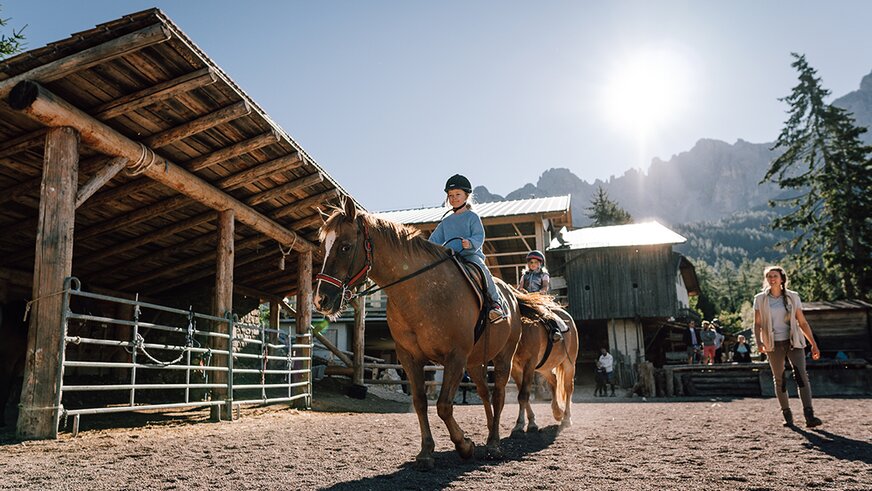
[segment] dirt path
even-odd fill
[[[566,489],[626,490],[631,489],[731,490],[806,489],[872,490],[872,399],[818,399],[815,404],[826,425],[816,430],[782,428],[774,399],[642,402],[638,399],[587,399],[574,405],[574,427],[556,437],[548,404],[534,405],[542,432],[508,438],[517,414],[517,404],[509,404],[502,421],[504,461],[463,461],[456,455],[443,425],[431,407],[430,416],[436,442],[436,469],[422,474],[408,464],[420,448],[417,421],[408,404],[381,400],[371,396],[360,402],[336,394],[315,395],[318,402],[313,412],[274,408],[243,410],[243,419],[230,423],[206,423],[202,411],[168,416],[126,416],[127,428],[99,429],[86,429],[75,439],[66,434],[57,441],[23,442],[0,438],[0,489],[53,489],[86,490],[119,489],[323,489],[346,490],[391,489],[485,489],[489,490]],[[456,406],[457,420],[479,446],[485,441],[484,418],[481,406]]]

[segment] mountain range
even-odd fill
[[[732,144],[718,140],[702,138],[691,149],[673,156],[669,160],[653,159],[647,173],[632,168],[620,176],[588,183],[565,168],[552,168],[545,171],[536,184],[529,183],[505,196],[492,194],[483,185],[474,189],[477,202],[484,202],[570,194],[574,227],[588,226],[591,221],[586,214],[598,187],[602,187],[610,198],[631,214],[636,222],[655,219],[688,237],[688,242],[678,249],[692,257],[704,259],[711,264],[722,258],[738,262],[742,257],[775,259],[782,254],[766,243],[787,237],[788,233],[771,230],[770,222],[775,213],[768,205],[769,200],[780,196],[782,191],[775,183],[760,183],[776,153],[771,148],[774,143],[752,143],[740,139]],[[872,128],[872,72],[863,78],[859,89],[835,99],[833,104],[852,112],[857,125]],[[866,144],[872,144],[872,130],[863,135]],[[712,244],[723,246],[718,254]]]

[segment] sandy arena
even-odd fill
[[[0,489],[116,490],[167,489],[187,490],[298,489],[362,490],[377,489],[449,489],[526,490],[530,489],[663,490],[776,490],[803,489],[872,490],[872,399],[816,399],[816,408],[825,425],[815,430],[783,428],[775,399],[643,400],[622,398],[601,399],[577,395],[572,428],[557,436],[547,403],[534,404],[541,432],[510,437],[517,414],[517,403],[508,404],[502,420],[504,460],[485,461],[478,447],[475,460],[463,461],[455,453],[446,430],[432,405],[429,413],[436,443],[436,468],[428,472],[415,471],[410,464],[420,445],[418,422],[409,404],[382,399],[369,394],[365,401],[353,400],[334,390],[316,389],[314,410],[299,411],[280,406],[244,409],[240,420],[218,424],[205,422],[206,412],[198,410],[165,415],[143,414],[117,416],[98,422],[96,417],[84,418],[78,438],[65,432],[58,441],[15,442],[8,433],[0,438]],[[480,448],[485,440],[484,415],[481,406],[456,405],[457,420]],[[795,413],[800,413],[798,400],[793,400]]]

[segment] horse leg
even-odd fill
[[[525,414],[525,406],[524,402],[526,393],[526,401],[529,402],[529,388],[524,385],[524,371],[519,363],[514,363],[512,369],[512,377],[518,388],[518,395],[519,411],[516,423],[511,432],[511,435],[514,436],[523,432],[526,423]]]
[[[553,418],[560,423],[564,416],[564,412],[560,407],[560,402],[562,402],[558,393],[558,381],[554,371],[549,371],[543,374],[548,384],[552,394],[551,406]]]
[[[500,416],[505,403],[506,387],[510,373],[514,351],[514,347],[509,351],[504,350],[493,360],[494,366],[493,416],[489,426],[489,434],[486,446],[486,453],[488,458],[499,459],[503,457],[503,453],[500,447]]]
[[[474,383],[476,387],[476,392],[482,402],[486,415],[487,426],[490,427],[493,418],[493,414],[490,401],[490,392],[487,383],[487,379],[486,372],[484,367],[479,366],[477,367],[467,367],[467,372]]]
[[[558,379],[562,378],[563,387],[564,409],[563,418],[559,427],[558,431],[571,427],[572,423],[571,412],[572,397],[574,389],[575,366],[570,359],[565,359],[557,369],[560,372],[562,372],[562,377],[558,377]]]
[[[443,380],[437,404],[437,412],[439,416],[445,423],[450,435],[452,441],[461,458],[466,459],[473,457],[475,446],[471,440],[467,438],[453,416],[453,401],[458,387],[461,381],[464,367],[461,359],[451,359],[444,362]]]
[[[539,430],[530,400],[530,396],[533,385],[536,372],[532,362],[528,362],[523,368],[519,369],[522,374],[519,382],[518,378],[515,378],[518,389],[519,414],[518,421],[512,432],[524,432],[524,414],[529,421],[526,430],[528,432],[535,432]],[[513,364],[512,370],[514,373],[516,369]]]
[[[396,350],[399,360],[407,376],[410,386],[410,394],[418,418],[421,435],[421,450],[414,460],[417,470],[429,470],[433,468],[435,463],[432,454],[435,448],[435,444],[430,430],[428,416],[428,406],[424,376],[423,363],[419,362],[408,352],[397,345]]]

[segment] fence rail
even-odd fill
[[[239,322],[234,316],[221,317],[144,302],[83,291],[77,278],[68,278],[64,292],[62,327],[64,334],[60,348],[59,381],[57,403],[65,429],[69,418],[73,418],[72,433],[77,435],[81,416],[136,411],[219,406],[231,419],[234,408],[238,415],[241,405],[301,401],[310,408],[312,393],[312,332],[298,334],[292,330]],[[213,400],[212,392],[219,388],[222,400]],[[211,381],[218,374],[223,374],[219,382]],[[223,343],[223,350],[215,346],[216,342]]]

